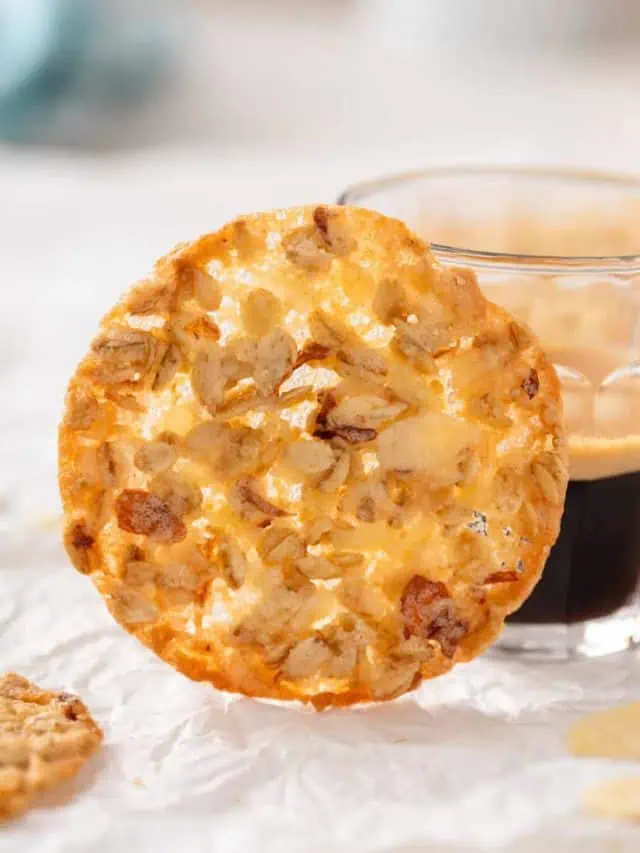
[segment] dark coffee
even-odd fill
[[[610,615],[629,602],[639,586],[640,568],[640,471],[595,480],[573,481],[569,483],[560,535],[550,554],[541,579],[528,600],[508,621],[519,623],[573,623]]]

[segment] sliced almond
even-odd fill
[[[260,493],[257,485],[250,480],[243,479],[237,482],[231,489],[229,493],[229,501],[231,506],[240,517],[252,524],[259,527],[266,527],[273,519],[286,515],[285,511],[265,499]]]
[[[564,471],[554,455],[549,453],[542,453],[532,464],[531,470],[540,490],[547,501],[552,504],[561,504],[564,496],[561,484],[565,482],[566,476]]]
[[[395,471],[428,475],[434,482],[444,485],[457,482],[463,478],[459,468],[461,457],[477,444],[479,437],[477,429],[463,421],[441,413],[432,412],[424,415],[396,422],[380,433],[377,441],[380,464],[383,471]]]
[[[284,308],[280,299],[270,291],[263,288],[257,288],[250,291],[242,302],[241,311],[241,317],[245,328],[249,334],[259,337],[268,334],[281,321]]]
[[[341,568],[330,560],[322,556],[311,555],[309,554],[297,560],[296,565],[305,576],[314,579],[322,579],[322,580],[340,577],[342,573]]]
[[[285,456],[286,461],[295,469],[309,475],[322,474],[334,466],[336,460],[333,452],[327,444],[318,440],[299,440],[288,447]]]
[[[72,390],[69,395],[67,401],[67,415],[65,423],[70,429],[77,430],[85,430],[90,429],[98,417],[100,412],[100,406],[96,398],[87,390],[80,388]]]
[[[327,245],[334,254],[340,257],[346,256],[356,249],[357,243],[354,235],[345,224],[342,219],[335,211],[325,206],[317,206],[313,213],[313,221]]]
[[[395,278],[385,278],[380,281],[373,300],[372,307],[375,314],[383,323],[387,324],[391,322],[395,319],[403,316],[407,310],[407,297],[404,289],[401,283]]]
[[[333,522],[331,518],[327,516],[318,516],[307,528],[305,537],[309,544],[318,544],[326,534],[330,532],[333,528]]]
[[[293,231],[282,239],[282,245],[288,259],[297,266],[308,272],[321,272],[329,269],[335,256],[315,226],[306,226]]]
[[[309,315],[309,327],[314,340],[318,344],[331,350],[338,350],[342,348],[353,341],[353,333],[342,323],[336,319],[331,317],[321,310],[316,310]]]
[[[154,604],[137,591],[125,587],[113,589],[111,600],[111,606],[117,617],[120,620],[126,625],[137,625],[155,621],[158,616],[157,610]]]
[[[155,474],[161,473],[170,469],[174,464],[177,458],[177,450],[175,441],[158,439],[142,445],[137,451],[134,457],[134,463],[138,469],[146,473]]]
[[[296,346],[292,337],[281,328],[276,328],[259,340],[256,355],[255,379],[258,389],[267,396],[276,392],[282,382],[292,371],[297,354]]]
[[[328,647],[319,639],[315,637],[309,637],[293,647],[287,656],[281,668],[284,676],[292,678],[305,678],[316,674],[331,657],[331,653]]]
[[[329,494],[337,492],[344,484],[348,478],[351,465],[351,457],[348,452],[344,451],[338,453],[334,464],[328,472],[321,477],[317,484],[317,488],[322,492]]]
[[[260,555],[268,562],[278,564],[286,560],[296,560],[304,556],[306,549],[304,542],[298,533],[291,528],[271,526],[263,532],[258,548]]]
[[[147,373],[158,351],[158,344],[150,334],[144,331],[123,327],[113,327],[102,333],[93,343],[93,351],[99,360],[98,376],[103,382],[115,384],[128,381],[136,381]]]
[[[222,289],[220,284],[214,277],[202,270],[198,269],[193,269],[193,285],[195,298],[202,307],[207,311],[216,311],[220,306],[222,295]]]
[[[407,410],[407,404],[400,402],[391,403],[379,397],[372,395],[365,395],[345,398],[330,411],[327,416],[327,424],[329,428],[342,427],[350,425],[360,428],[367,428],[378,429],[380,425],[393,420]]]
[[[223,532],[219,530],[217,540],[218,552],[224,579],[233,589],[238,589],[244,583],[248,568],[246,555],[234,539],[227,535]]]
[[[194,363],[191,378],[193,390],[197,398],[210,412],[214,412],[223,399],[228,378],[223,368],[221,349],[215,345],[211,345],[206,349],[197,353]]]
[[[183,476],[172,471],[167,471],[155,476],[149,483],[150,491],[165,502],[177,516],[181,518],[197,510],[202,502],[202,494],[200,488]]]
[[[167,386],[173,379],[180,366],[182,359],[180,352],[177,346],[170,344],[164,353],[158,365],[152,381],[152,390],[157,391],[161,390]]]
[[[159,542],[178,542],[185,538],[187,532],[183,521],[172,510],[169,504],[155,495],[143,490],[133,490],[129,489],[122,492],[116,500],[116,510],[118,525],[122,530],[139,535],[149,537]]]
[[[67,552],[75,568],[83,574],[88,574],[92,567],[92,559],[99,556],[95,534],[87,524],[85,519],[72,521],[66,528],[64,535],[64,544]]]

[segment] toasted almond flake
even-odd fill
[[[539,390],[539,379],[537,371],[535,369],[531,368],[523,381],[522,380],[521,386],[528,399],[533,399],[537,394]]]
[[[397,279],[391,278],[384,278],[380,281],[373,300],[372,307],[375,314],[383,323],[388,324],[398,317],[402,317],[407,312],[407,298],[406,293],[402,285]]]
[[[222,290],[220,284],[215,278],[204,271],[199,269],[193,269],[193,285],[195,298],[202,307],[207,311],[216,311],[220,306],[222,295]]]
[[[352,552],[334,552],[331,556],[331,561],[341,568],[352,567],[361,564],[365,559],[363,554]]]
[[[337,350],[350,343],[353,339],[353,333],[342,323],[334,318],[329,317],[324,311],[319,309],[309,314],[309,327],[315,343],[330,350]]]
[[[298,533],[290,528],[273,526],[266,529],[262,535],[258,548],[261,555],[267,562],[279,564],[286,560],[296,560],[304,556],[306,548],[302,539]]]
[[[461,458],[478,442],[478,432],[474,427],[465,422],[441,413],[431,412],[422,416],[406,419],[393,424],[381,432],[377,442],[381,468],[386,471],[395,471],[429,475],[436,483],[444,485],[457,482],[463,478],[459,468]]]
[[[293,678],[305,678],[317,673],[321,668],[331,657],[331,653],[328,647],[319,639],[315,637],[309,637],[293,647],[287,656],[282,666],[283,676]]]
[[[167,386],[173,379],[181,364],[181,356],[178,348],[174,345],[170,344],[161,359],[152,382],[152,390],[157,391],[161,390]]]
[[[65,530],[64,539],[65,548],[75,568],[85,575],[91,571],[91,556],[94,551],[96,544],[96,537],[89,527],[85,520],[77,520],[71,522]]]
[[[193,390],[197,398],[209,411],[214,412],[223,399],[228,378],[223,369],[221,350],[214,344],[205,349],[198,352],[194,362],[191,378]]]
[[[376,429],[382,424],[393,420],[407,410],[407,404],[399,402],[391,403],[379,397],[372,395],[363,395],[343,399],[327,414],[327,426],[332,427],[342,427],[350,425],[360,428],[369,428]]]
[[[148,332],[122,326],[109,328],[95,339],[92,346],[93,351],[98,360],[96,377],[106,384],[119,384],[124,382],[137,381],[146,375],[159,351],[162,344],[154,339]]]
[[[123,587],[115,589],[112,593],[111,606],[117,617],[126,625],[138,625],[155,621],[158,615],[156,608],[153,603],[135,590]]]
[[[308,341],[298,353],[294,365],[294,370],[309,362],[323,360],[330,354],[330,348],[314,341]]]
[[[230,491],[229,496],[230,505],[241,518],[259,527],[267,526],[273,519],[286,515],[285,511],[265,499],[260,493],[256,484],[249,480],[243,479],[234,484]]]
[[[170,469],[177,459],[177,450],[174,442],[165,440],[156,440],[142,445],[137,451],[134,457],[134,463],[138,469],[146,473],[155,474],[161,473]]]
[[[377,436],[377,430],[370,428],[365,428],[349,425],[340,426],[316,429],[312,435],[323,440],[330,440],[335,438],[339,438],[350,444],[360,444],[373,441]]]
[[[333,526],[333,522],[331,518],[327,516],[319,516],[311,523],[306,532],[306,538],[309,543],[313,545],[321,541],[324,536],[332,530]]]
[[[281,328],[276,328],[259,340],[257,348],[255,375],[256,384],[261,393],[267,395],[275,393],[283,381],[291,373],[297,354],[295,342],[291,336]]]
[[[152,538],[159,542],[175,542],[180,541],[186,537],[186,528],[183,522],[171,509],[167,502],[148,492],[128,489],[121,492],[116,501],[116,509],[118,525],[124,531]]]
[[[217,556],[223,579],[233,590],[241,587],[245,580],[248,568],[246,555],[234,539],[221,530],[215,530],[215,538],[212,543],[217,550]]]
[[[105,398],[113,403],[120,408],[129,412],[142,413],[145,411],[144,407],[135,394],[122,393],[113,389],[105,389]]]
[[[127,300],[127,309],[131,315],[144,315],[169,312],[175,297],[175,284],[151,280],[134,289]]]
[[[325,206],[317,206],[313,213],[313,221],[327,245],[334,254],[340,257],[346,256],[356,249],[357,241],[340,217],[332,210]]]
[[[328,494],[337,492],[346,481],[349,474],[351,463],[351,458],[348,452],[340,452],[337,456],[335,463],[331,469],[320,479],[317,486],[320,491]]]
[[[311,555],[307,555],[297,560],[296,565],[305,576],[315,579],[329,579],[341,576],[341,568],[330,560],[321,556]]]
[[[308,272],[328,271],[335,256],[324,241],[315,227],[303,227],[291,232],[283,238],[282,245],[288,259],[297,266]]]
[[[308,475],[320,474],[326,471],[335,464],[335,458],[331,448],[321,441],[309,440],[299,440],[288,447],[285,457],[290,466]]]
[[[612,819],[640,821],[640,776],[608,779],[587,789],[583,797],[583,804],[585,809],[594,815]]]
[[[8,673],[0,678],[0,822],[17,816],[28,808],[37,793],[56,787],[76,774],[98,747],[102,739],[102,732],[80,699],[66,692],[43,690],[16,673]]]
[[[67,401],[67,412],[66,423],[69,428],[75,430],[87,430],[92,426],[98,417],[100,412],[100,405],[94,396],[86,389],[79,388],[73,390],[70,394]]]
[[[168,505],[172,512],[181,518],[197,510],[202,502],[202,494],[200,488],[184,477],[172,471],[166,471],[155,476],[149,483],[150,491]]]
[[[552,504],[559,504],[563,501],[564,495],[560,485],[558,484],[566,482],[566,476],[561,466],[557,463],[556,458],[553,454],[543,453],[532,464],[532,473],[542,493],[547,501]]]
[[[415,635],[424,639],[434,639],[440,646],[443,654],[449,658],[454,656],[458,642],[466,635],[469,625],[457,615],[455,605],[446,586],[438,581],[431,581],[420,575],[414,575],[407,584],[402,594],[400,608],[404,621],[405,639]]]
[[[486,584],[495,584],[515,582],[519,579],[519,574],[514,570],[503,570],[491,573],[484,578],[483,583]]]
[[[250,291],[242,302],[241,309],[241,317],[245,328],[249,334],[259,337],[268,334],[281,321],[284,308],[280,299],[270,291],[263,288],[257,288]]]
[[[568,748],[573,755],[623,760],[640,760],[640,702],[633,702],[620,705],[587,715],[574,724],[568,734]]]

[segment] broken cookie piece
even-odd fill
[[[596,816],[617,820],[627,820],[640,822],[640,776],[609,779],[587,789],[583,796],[583,805],[586,811]]]
[[[27,809],[37,793],[55,787],[76,774],[98,747],[102,739],[102,732],[80,699],[67,693],[43,690],[19,675],[10,673],[0,677],[0,821],[16,816]]]

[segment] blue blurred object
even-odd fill
[[[145,98],[159,81],[171,55],[168,21],[161,15],[136,14],[136,4],[97,0],[0,0],[0,137],[13,141],[40,141],[49,137],[51,126],[56,125],[60,136],[61,114],[69,116],[62,134],[71,142],[74,134],[86,139],[88,125],[95,120],[96,112],[101,110],[114,115]]]

